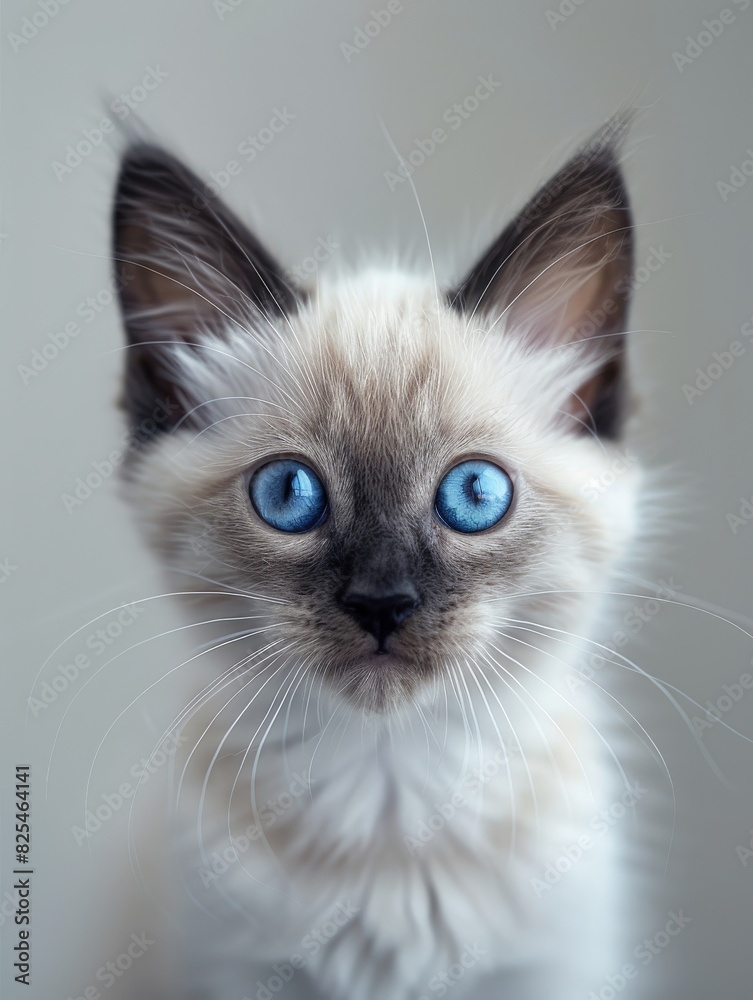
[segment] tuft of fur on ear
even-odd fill
[[[128,150],[122,162],[115,193],[113,221],[113,251],[116,275],[128,344],[125,386],[123,403],[133,426],[153,420],[154,407],[170,399],[173,404],[166,408],[177,416],[160,421],[159,430],[169,430],[190,406],[178,375],[188,352],[211,363],[206,344],[220,339],[230,327],[247,329],[250,336],[263,335],[272,318],[288,313],[299,299],[276,262],[259,242],[217,198],[216,193],[168,153],[152,145],[138,144]]]
[[[631,291],[633,263],[632,213],[620,163],[621,143],[630,123],[630,116],[620,116],[596,133],[538,192],[481,257],[449,299],[455,307],[471,316],[477,315],[521,334],[537,349],[552,350],[571,345],[580,365],[586,362],[591,372],[582,386],[572,396],[568,412],[573,427],[609,437],[618,437],[624,414],[625,332]]]

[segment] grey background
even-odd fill
[[[727,519],[753,491],[751,457],[753,341],[739,331],[752,314],[753,180],[723,198],[718,188],[753,149],[753,8],[727,3],[736,19],[680,70],[674,59],[723,7],[704,0],[563,2],[564,19],[552,22],[553,0],[404,1],[391,23],[348,61],[342,49],[383,2],[241,2],[221,15],[210,2],[68,0],[25,44],[10,39],[40,7],[29,0],[5,0],[2,12],[2,199],[4,502],[0,555],[13,568],[0,586],[3,621],[1,892],[12,886],[11,765],[24,761],[34,767],[34,985],[30,991],[13,984],[10,923],[2,927],[2,996],[75,997],[137,931],[159,932],[165,920],[155,908],[126,906],[121,879],[129,877],[126,808],[80,848],[70,831],[83,815],[85,783],[97,749],[89,801],[116,789],[180,708],[182,673],[146,691],[165,668],[192,653],[191,637],[164,636],[129,652],[127,647],[182,624],[178,613],[159,598],[108,649],[90,667],[49,705],[24,719],[34,676],[49,655],[54,654],[33,691],[86,646],[86,640],[121,603],[160,593],[163,587],[118,498],[114,475],[68,513],[62,498],[118,445],[122,430],[116,407],[121,335],[115,307],[107,303],[90,323],[77,311],[81,302],[107,288],[110,197],[122,139],[114,131],[70,172],[58,179],[52,166],[107,115],[116,96],[138,86],[151,66],[168,75],[139,106],[138,116],[150,133],[207,178],[234,158],[243,164],[224,194],[288,266],[300,265],[323,238],[340,244],[322,269],[394,252],[429,269],[422,223],[408,183],[391,191],[384,175],[397,165],[379,125],[380,116],[404,156],[441,123],[444,111],[473,92],[479,75],[491,74],[501,86],[414,174],[441,278],[454,277],[569,148],[627,101],[644,109],[631,138],[628,172],[638,223],[638,264],[662,247],[667,262],[636,290],[633,327],[631,362],[643,405],[633,433],[634,447],[655,474],[656,490],[646,518],[655,538],[640,571],[648,583],[672,579],[683,593],[743,615],[750,614],[753,526],[730,528]],[[645,771],[651,794],[633,837],[635,870],[646,874],[646,912],[635,918],[625,952],[663,926],[669,911],[683,906],[693,921],[621,995],[736,1000],[750,996],[753,864],[744,865],[735,849],[751,839],[751,744],[718,724],[702,736],[732,787],[715,778],[685,725],[653,686],[642,682],[624,692],[665,754],[674,782],[678,814],[669,861],[669,788],[656,769]],[[712,615],[664,604],[626,650],[639,664],[704,703],[751,668],[753,640]],[[747,351],[690,406],[681,389],[736,339]],[[276,108],[296,116],[250,164],[236,154],[238,144],[267,125]],[[18,373],[56,332],[77,319],[80,332],[33,377]],[[753,738],[753,694],[748,691],[723,720]],[[124,995],[140,995],[124,976]]]

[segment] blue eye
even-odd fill
[[[439,517],[447,526],[461,532],[469,533],[482,531],[491,527],[501,520],[511,505],[513,494],[513,485],[509,476],[497,466],[487,461],[479,460],[469,460],[458,465],[448,472],[439,485],[435,501],[435,510]]]
[[[286,459],[272,461],[258,469],[250,481],[250,495],[253,506],[258,515],[267,523],[278,530],[291,533],[299,533],[313,529],[324,521],[327,511],[327,494],[321,481],[313,470],[299,461]]]

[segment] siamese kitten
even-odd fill
[[[583,486],[612,466],[626,414],[625,337],[633,258],[631,211],[618,157],[624,122],[611,122],[572,157],[452,288],[396,271],[373,271],[309,289],[297,287],[265,248],[191,172],[160,149],[137,144],[123,158],[114,201],[114,252],[128,344],[123,402],[136,441],[125,477],[129,502],[208,645],[198,658],[206,684],[175,721],[185,738],[176,771],[174,845],[186,894],[182,997],[228,1000],[323,996],[332,1000],[402,1000],[442,996],[581,996],[621,964],[608,950],[624,898],[603,844],[592,844],[564,875],[557,859],[588,835],[591,818],[621,795],[601,738],[599,704],[586,684],[572,684],[610,569],[634,533],[637,473],[633,466],[595,503],[583,503]]]

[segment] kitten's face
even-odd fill
[[[160,393],[179,400],[181,419],[140,447],[131,464],[131,495],[171,567],[200,575],[197,585],[259,596],[274,652],[327,678],[357,705],[380,711],[398,706],[430,682],[462,683],[463,664],[493,654],[506,619],[535,620],[542,607],[566,609],[572,591],[598,590],[600,577],[631,525],[629,477],[610,491],[610,503],[584,504],[582,488],[612,462],[620,349],[604,349],[625,317],[630,257],[628,211],[614,158],[603,138],[570,163],[569,202],[544,211],[568,222],[547,228],[538,216],[509,228],[454,295],[399,275],[371,275],[307,296],[290,293],[273,264],[247,233],[230,275],[208,259],[212,242],[203,225],[227,236],[229,223],[214,210],[170,232],[161,196],[169,190],[168,165],[176,188],[190,176],[161,157],[124,170],[121,182],[118,255],[139,262],[123,295],[133,346],[126,401],[136,427]],[[607,300],[616,303],[591,342],[582,336],[584,313]],[[194,242],[190,288],[170,248]],[[178,188],[176,207],[189,201]]]

